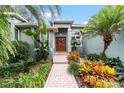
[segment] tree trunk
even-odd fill
[[[105,36],[103,37],[104,45],[104,49],[102,53],[104,56],[105,54],[105,53],[108,47],[111,43],[113,39],[112,40],[112,35],[108,35],[110,36]]]

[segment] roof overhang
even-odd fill
[[[75,28],[83,28],[85,26],[82,24],[74,24],[70,27]]]
[[[32,27],[36,28],[38,25],[35,23],[16,23],[15,26],[21,28],[28,28]]]
[[[50,25],[57,24],[71,24],[72,25],[73,24],[73,20],[56,20],[52,21],[49,21]]]
[[[53,32],[58,32],[58,28],[56,27],[47,27],[48,31]]]
[[[3,14],[8,15],[14,17],[22,21],[23,22],[28,22],[26,19],[17,13],[11,12],[6,12]]]
[[[18,23],[14,25],[19,28],[31,28],[29,27],[37,28],[39,26],[35,23]],[[47,26],[48,31],[57,32],[58,30],[58,28],[56,27]]]

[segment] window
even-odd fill
[[[15,30],[15,40],[18,40],[18,30]]]

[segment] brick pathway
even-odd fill
[[[67,70],[68,66],[68,64],[53,64],[52,68],[46,83],[45,88],[77,88],[77,84],[73,75],[69,74]]]
[[[45,87],[46,88],[77,88],[77,84],[75,79],[74,76],[69,73],[68,72],[67,56],[67,53],[57,53],[57,54],[53,56],[53,65],[50,73],[46,82]]]

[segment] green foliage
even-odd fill
[[[23,63],[22,62],[20,63],[13,63],[6,65],[5,65],[1,68],[0,69],[0,76],[3,77],[9,77],[13,75],[14,73],[19,73],[20,71],[24,71],[25,67]],[[17,72],[17,71],[18,71],[19,72]]]
[[[19,62],[22,60],[26,61],[29,57],[29,47],[30,47],[28,43],[27,42],[19,41],[12,41],[12,43],[15,47],[17,52],[16,52],[15,56],[10,55],[8,62],[10,63],[14,63]]]
[[[37,61],[41,60],[42,59],[46,60],[48,57],[49,53],[49,49],[48,40],[45,42],[41,42],[41,47],[39,48],[35,48],[35,50],[37,54]]]
[[[37,31],[32,32],[31,30],[25,32],[26,35],[31,36],[32,36],[35,41],[36,44],[34,45],[36,45],[34,49],[36,52],[36,57],[37,61],[41,60],[42,59],[47,59],[47,58],[49,54],[49,46],[48,42],[49,44],[48,39],[48,32],[47,27],[44,20],[42,22],[42,28],[39,27],[35,30]],[[42,42],[39,38],[39,34],[40,36],[41,30],[43,35],[42,36]]]
[[[92,54],[88,54],[87,57],[88,60],[96,61],[103,60],[103,61],[105,64],[110,66],[111,67],[117,66],[122,67],[123,66],[122,61],[118,58],[120,57],[114,58],[109,58],[103,55]]]
[[[70,71],[68,72],[74,75],[77,75],[79,72],[79,64],[73,61],[73,63],[72,61],[69,65],[68,71]]]
[[[108,47],[111,43],[113,39],[114,34],[113,36],[114,33],[115,35],[115,32],[119,31],[118,28],[122,28],[124,24],[124,6],[109,6],[111,5],[107,6],[102,9],[101,10],[100,12],[90,19],[88,23],[83,29],[84,30],[88,33],[86,33],[87,35],[85,36],[95,37],[93,36],[99,35],[103,37],[104,44],[104,48],[103,53],[105,56],[105,52]]]
[[[45,21],[43,19],[42,26],[43,32],[42,32],[45,36],[48,32],[47,27]]]
[[[22,72],[28,72],[28,70],[29,66],[34,65],[36,62],[31,58],[29,58],[29,59],[25,61],[23,60],[20,61],[15,63],[11,63],[4,65],[0,68],[0,76],[3,77],[10,77],[14,75],[14,74],[18,74]]]
[[[11,31],[10,33],[10,28],[8,24],[8,19],[9,17],[5,15],[4,16],[4,12],[8,12],[10,9],[10,7],[5,5],[6,6],[2,6],[1,4],[0,9],[0,66],[7,62],[7,61],[9,58],[9,54],[10,54],[14,55],[15,51],[16,51],[10,39]]]
[[[44,86],[46,79],[47,76],[50,70],[52,65],[51,65],[50,61],[49,63],[45,63],[40,66],[39,72],[35,73],[37,72],[35,72],[31,74],[20,74],[19,78],[19,82],[18,80],[20,87],[27,88],[40,88]]]
[[[109,66],[115,68],[117,72],[116,71],[116,76],[117,76],[119,83],[120,81],[120,86],[123,87],[124,87],[124,81],[123,83],[124,79],[124,69],[123,62],[118,58],[120,57],[114,58],[109,58],[103,55],[92,54],[88,54],[87,57],[87,59],[94,61],[103,60],[104,63]]]
[[[4,80],[0,80],[0,88],[15,88],[17,86],[16,82],[17,84],[16,80],[12,79],[6,79]]]
[[[0,87],[3,88],[3,87],[6,88],[10,88],[14,87],[19,88],[39,88],[44,87],[44,85],[46,81],[48,75],[52,65],[53,64],[49,61],[47,60],[43,62],[44,63],[40,65],[40,68],[38,72],[26,73],[20,73],[18,77],[14,79],[11,78],[9,79],[0,80]]]
[[[100,55],[94,54],[89,54],[86,56],[88,60],[89,60],[96,61],[94,60],[99,61],[100,59]]]

